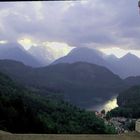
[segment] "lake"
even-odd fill
[[[117,102],[117,96],[119,95],[116,95],[112,97],[108,100],[95,106],[89,108],[88,110],[93,111],[98,111],[99,112],[104,109],[106,112],[111,110],[117,107],[118,107]]]

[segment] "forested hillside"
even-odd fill
[[[59,133],[57,134],[64,133],[78,133],[101,133],[99,134],[106,133],[115,133],[115,131],[113,127],[105,124],[103,120],[99,118],[97,118],[93,112],[88,112],[80,109],[72,105],[61,100],[51,99],[46,97],[45,99],[37,94],[33,93],[26,89],[14,83],[10,78],[5,75],[0,73],[0,129],[15,133]]]
[[[125,84],[121,78],[113,73],[111,71],[104,67],[97,65],[84,62],[79,62],[71,64],[66,63],[62,64],[58,64],[45,67],[37,68],[33,68],[26,66],[23,64],[19,62],[8,60],[1,60],[0,63],[0,71],[5,73],[18,82],[30,88],[43,91],[43,95],[47,91],[44,89],[52,89],[56,91],[60,91],[64,96],[64,98],[74,104],[84,108],[89,107],[94,104],[97,104],[99,100],[103,101],[106,100],[112,96],[117,94],[118,92],[123,90],[125,88]]]

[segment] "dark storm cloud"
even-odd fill
[[[87,0],[89,1],[57,2],[32,2],[24,3],[26,2],[14,3],[0,3],[0,39],[16,40],[24,36],[31,36],[37,40],[44,41],[52,41],[65,42],[71,45],[79,47],[83,46],[100,47],[102,48],[107,47],[116,46],[124,48],[139,49],[140,40],[139,42],[140,34],[140,17],[138,13],[137,0],[106,0]]]

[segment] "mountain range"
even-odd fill
[[[91,105],[96,104],[105,100],[116,94],[125,88],[126,88],[126,86],[122,79],[118,76],[112,73],[111,71],[104,67],[98,65],[85,62],[78,62],[71,64],[66,63],[60,64],[51,65],[46,67],[37,68],[33,68],[25,65],[22,63],[16,61],[8,60],[0,60],[0,71],[8,75],[14,80],[19,83],[31,89],[36,90],[42,92],[42,94],[46,94],[48,93],[48,89],[52,89],[60,92],[57,94],[63,95],[65,99],[66,100],[77,105],[81,107],[88,107]]]
[[[99,51],[94,49],[82,47],[72,49],[67,55],[64,54],[66,54],[65,50],[61,49],[58,52],[58,49],[55,50],[54,48],[50,47],[43,47],[45,46],[36,47],[32,46],[29,50],[25,50],[20,44],[16,43],[8,43],[4,44],[0,44],[0,59],[8,59],[15,60],[21,62],[22,62],[26,65],[34,67],[39,67],[46,66],[50,64],[52,65],[62,63],[86,62],[106,67],[114,73],[118,75],[122,78],[126,78],[132,76],[139,76],[140,74],[140,58],[130,53],[129,53],[124,56],[120,58],[115,57],[117,56],[111,55],[106,55]]]
[[[9,75],[12,79],[25,86],[35,91],[39,91],[41,94],[45,95],[54,92],[58,94],[58,96],[64,97],[68,101],[77,105],[81,107],[88,107],[91,105],[100,103],[114,95],[130,86],[135,85],[140,85],[140,76],[136,76],[140,74],[140,59],[134,55],[129,53],[121,58],[118,58],[113,55],[108,56],[94,49],[86,48],[76,48],[72,50],[69,54],[56,60],[52,64],[47,66],[43,66],[45,62],[43,64],[42,58],[36,58],[27,51],[20,45],[17,43],[9,43],[5,44],[0,44],[0,71]],[[37,66],[39,68],[33,68]],[[125,78],[124,80],[120,78]]]
[[[108,56],[102,53],[101,52],[94,49],[86,48],[82,47],[80,48],[76,48],[72,50],[69,54],[53,62],[53,64],[64,63],[74,63],[79,61],[84,62],[88,62],[90,63],[99,65],[104,66],[111,70],[114,73],[118,75],[123,78],[125,78],[131,76],[136,76],[140,75],[140,58],[130,53],[129,53],[124,56],[120,58],[115,57],[114,55],[110,55]]]

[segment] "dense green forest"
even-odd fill
[[[140,107],[139,109],[140,105],[140,86],[134,86],[130,88],[119,94],[118,99],[117,97],[117,101],[118,105],[120,106],[114,109],[109,112],[108,111],[107,117],[114,117],[121,116],[129,118],[139,118],[140,116]]]
[[[59,134],[74,133],[72,134],[79,133],[100,133],[98,134],[107,133],[115,133],[115,130],[113,126],[106,125],[102,119],[96,117],[94,112],[88,112],[84,110],[82,110],[68,103],[61,100],[59,100],[55,98],[46,98],[30,91],[14,83],[10,78],[5,75],[0,73],[0,129],[15,133],[54,133]]]

